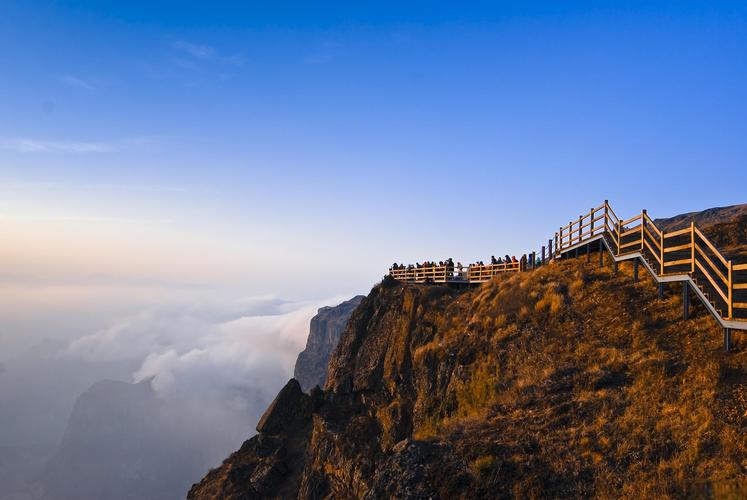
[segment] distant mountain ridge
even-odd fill
[[[691,212],[668,218],[654,219],[656,226],[666,232],[670,232],[685,228],[693,221],[727,258],[747,261],[747,204],[742,204],[723,207],[715,207],[701,211]]]
[[[671,232],[689,226],[691,221],[695,222],[699,226],[703,228],[714,224],[728,222],[732,221],[741,217],[747,215],[747,204],[739,204],[730,206],[709,208],[701,211],[690,212],[667,218],[660,218],[653,220],[657,227],[667,232]]]

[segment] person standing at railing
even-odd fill
[[[494,265],[498,264],[499,263],[495,256],[491,256],[491,264]]]
[[[520,271],[525,271],[527,267],[527,257],[525,253],[520,259],[520,263],[519,268]]]

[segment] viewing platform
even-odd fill
[[[526,265],[520,261],[513,261],[508,263],[488,264],[471,264],[461,269],[452,265],[407,266],[403,268],[389,268],[389,274],[398,281],[410,283],[455,283],[459,284],[474,283],[483,283],[500,274],[523,271]]]

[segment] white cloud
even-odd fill
[[[52,141],[22,138],[0,141],[0,148],[22,153],[105,153],[118,151],[118,148],[111,144],[91,142],[61,141]]]
[[[61,82],[66,85],[73,88],[80,89],[88,91],[94,91],[98,89],[91,83],[77,77],[69,75],[67,75],[60,78]]]
[[[322,305],[336,305],[344,299],[338,298],[312,303],[286,301],[273,296],[260,296],[237,300],[230,303],[209,302],[148,310],[122,319],[95,333],[73,341],[61,355],[66,358],[76,358],[100,362],[114,362],[128,360],[141,360],[141,365],[133,375],[133,382],[152,379],[153,387],[160,392],[173,392],[182,393],[201,388],[208,392],[212,388],[256,390],[283,383],[291,376],[295,358],[305,345],[311,318]]]
[[[172,43],[172,47],[187,53],[193,57],[200,59],[210,59],[215,53],[214,49],[210,46],[191,43],[183,40],[177,40]]]
[[[239,67],[244,65],[247,61],[246,57],[241,54],[225,55],[220,53],[211,46],[193,43],[182,40],[176,40],[171,45],[173,48],[197,60],[204,61],[208,61],[235,66]],[[192,61],[185,60],[181,58],[176,58],[174,63],[182,68],[194,70],[200,68]]]

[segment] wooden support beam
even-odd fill
[[[690,298],[689,293],[689,285],[687,281],[683,281],[683,319],[688,321],[689,317],[689,302]]]
[[[632,260],[634,265],[633,274],[633,278],[634,284],[638,282],[639,259],[637,258],[636,258]]]
[[[658,283],[658,298],[661,300],[665,299],[664,298],[664,283]]]
[[[598,240],[599,258],[599,266],[601,269],[604,265],[604,253],[603,242],[601,238]]]
[[[727,353],[731,351],[732,345],[732,333],[731,328],[724,328],[724,349]]]

